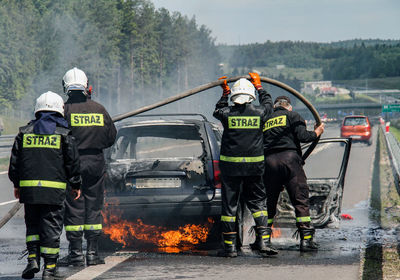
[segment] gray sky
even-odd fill
[[[268,40],[275,41],[281,41],[285,40],[298,41],[328,42],[360,38],[361,39],[400,39],[400,0],[152,0],[156,8],[164,7],[171,11],[178,11],[190,18],[194,15],[198,24],[207,26],[211,31],[217,43],[239,44],[253,43],[257,42],[262,43]]]

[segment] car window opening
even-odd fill
[[[364,125],[368,125],[367,124],[366,118],[362,117],[353,117],[349,118],[346,118],[344,122],[344,125],[347,126]]]
[[[164,125],[162,126],[151,126],[141,127],[141,126],[122,129],[112,152],[111,157],[113,160],[124,159],[134,159],[138,160],[149,159],[178,158],[200,158],[203,153],[203,149],[202,140],[196,127],[187,125]]]

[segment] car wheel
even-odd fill
[[[371,138],[367,141],[367,145],[370,146],[371,146],[373,142]]]

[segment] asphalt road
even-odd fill
[[[262,258],[248,250],[244,250],[237,259],[229,259],[217,257],[217,250],[213,249],[192,250],[171,254],[160,252],[139,250],[134,248],[106,253],[106,264],[82,269],[62,268],[63,272],[71,277],[67,279],[279,279],[325,279],[334,280],[359,279],[360,269],[360,255],[367,239],[369,223],[368,216],[368,195],[370,190],[372,161],[376,143],[375,138],[373,145],[369,146],[359,143],[355,143],[352,148],[345,186],[342,213],[351,214],[354,220],[343,220],[339,229],[327,229],[317,230],[317,241],[321,246],[321,250],[314,254],[309,253],[301,254],[297,249],[297,241],[291,237],[295,229],[282,229],[282,237],[273,239],[274,244],[281,250],[277,258]],[[11,221],[0,230],[0,279],[18,279],[25,265],[25,259],[17,260],[25,245],[25,231],[22,210]],[[6,175],[0,175],[0,203],[13,199],[11,186]],[[339,135],[339,127],[336,125],[327,127],[324,137],[333,137]],[[63,234],[61,248],[61,256],[67,255],[67,244]],[[0,206],[0,217],[12,206],[11,205]],[[339,152],[322,160],[321,165],[332,162],[332,158]],[[377,132],[374,128],[374,139]],[[36,279],[41,279],[38,273]]]

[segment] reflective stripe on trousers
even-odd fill
[[[60,250],[59,248],[55,248],[43,247],[41,245],[40,250],[40,252],[44,254],[54,255],[58,254]]]
[[[236,217],[234,216],[224,216],[222,215],[221,217],[221,221],[226,222],[230,222],[235,223],[236,221]]]
[[[99,230],[102,230],[102,224],[86,224],[84,225],[67,225],[65,226],[65,230],[70,232],[75,231]]]
[[[311,218],[310,216],[306,216],[304,217],[297,217],[296,220],[298,222],[311,222]]]
[[[26,236],[26,240],[27,244],[29,242],[39,241],[40,239],[39,235],[30,235]]]

